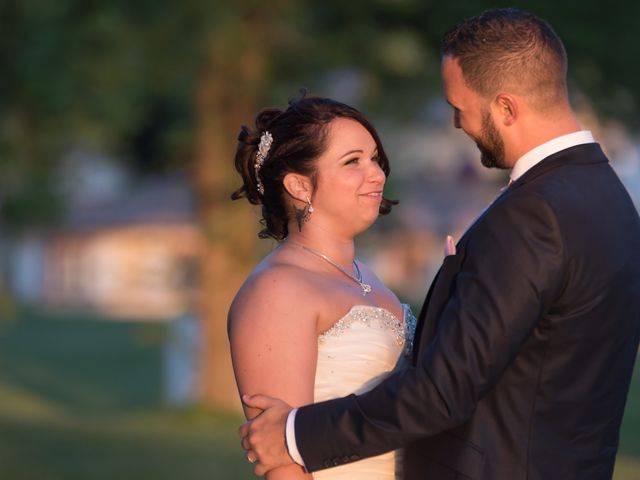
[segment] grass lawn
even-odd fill
[[[12,322],[0,321],[0,480],[7,480],[177,480],[238,480],[255,478],[243,457],[235,432],[242,417],[217,414],[197,409],[178,411],[164,408],[161,402],[161,357],[165,325],[106,322],[86,319],[39,318],[31,315]]]
[[[241,480],[255,478],[243,457],[235,431],[242,418],[194,409],[179,411],[163,408],[161,401],[161,352],[165,331],[164,325],[105,322],[80,318],[48,318],[26,315],[18,321],[0,320],[0,480]],[[640,371],[636,371],[621,434],[621,446],[614,478],[618,480],[640,480]]]

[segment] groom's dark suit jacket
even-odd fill
[[[414,365],[393,375],[367,394],[329,401],[301,408],[296,417],[296,444],[310,472],[405,446],[405,479],[580,480],[611,478],[618,442],[618,435],[640,337],[640,220],[632,201],[597,144],[584,144],[558,152],[530,169],[495,201],[459,240],[456,255],[447,257],[431,287],[419,318]]]

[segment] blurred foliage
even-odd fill
[[[485,8],[513,3],[470,0],[443,2],[432,0],[326,0],[322,2],[283,0],[269,2],[268,8],[256,0],[127,1],[123,0],[3,0],[0,4],[0,220],[7,227],[55,220],[64,205],[51,181],[57,163],[71,145],[84,141],[124,157],[141,173],[188,166],[193,157],[193,90],[211,45],[236,46],[239,52],[248,39],[236,28],[239,18],[248,19],[255,28],[268,30],[269,56],[262,64],[267,79],[261,96],[265,104],[282,105],[303,86],[321,94],[333,94],[332,80],[343,82],[340,92],[365,110],[411,120],[429,97],[439,92],[439,41],[445,30],[466,16],[475,14]],[[637,126],[640,78],[640,49],[634,39],[640,4],[630,0],[550,2],[522,0],[517,4],[548,19],[565,41],[569,54],[572,83],[587,94],[602,114],[617,117]],[[343,84],[351,79],[351,90]]]

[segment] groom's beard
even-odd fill
[[[481,153],[481,163],[488,168],[495,168],[504,169],[508,168],[505,163],[505,154],[504,143],[495,125],[490,116],[490,112],[484,112],[482,122],[480,136],[475,139],[476,144]]]

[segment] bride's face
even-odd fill
[[[359,122],[346,118],[339,118],[329,123],[326,142],[327,150],[317,159],[317,187],[313,196],[314,216],[316,220],[327,222],[347,235],[355,235],[370,226],[378,216],[386,177],[378,162],[377,146],[373,137]]]

